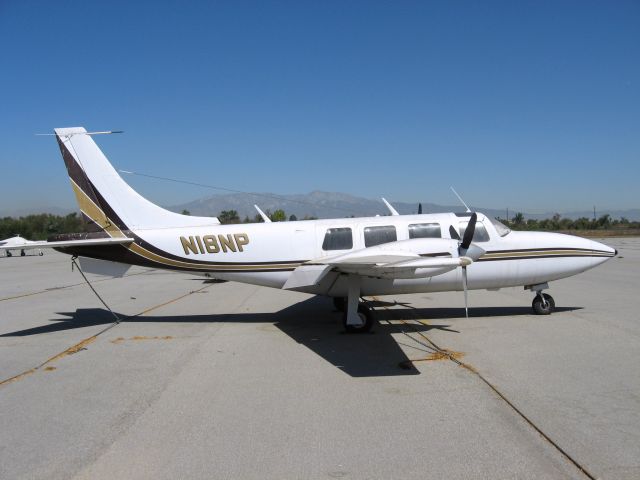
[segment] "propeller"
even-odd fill
[[[470,246],[475,232],[475,228],[477,220],[477,215],[474,211],[471,216],[468,224],[465,230],[462,242],[459,247],[459,251],[466,251]]]
[[[468,317],[468,299],[467,276],[467,265],[468,265],[477,260],[485,253],[485,250],[472,243],[477,221],[477,214],[473,212],[470,218],[462,239],[459,245],[458,250],[459,257],[466,257],[468,261],[462,263],[462,280],[464,293],[465,307],[465,313],[467,319]],[[459,235],[453,226],[450,226],[450,231],[451,237],[460,240],[460,236]]]

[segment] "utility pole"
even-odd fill
[[[506,218],[508,224],[509,221],[509,209],[507,206],[506,213]]]
[[[593,220],[596,221],[596,207],[594,204],[593,211]]]

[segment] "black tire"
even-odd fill
[[[347,314],[345,310],[343,317],[343,323],[346,333],[365,333],[370,331],[373,325],[374,319],[373,310],[361,302],[358,306],[358,314],[364,321],[363,325],[357,326],[351,325],[347,325]]]
[[[44,254],[41,250],[39,253],[39,256],[43,256]]]
[[[345,312],[346,309],[347,299],[343,297],[333,297],[333,303],[336,310],[341,312]]]
[[[532,307],[535,314],[540,315],[548,315],[555,310],[555,303],[553,297],[548,294],[543,294],[544,298],[546,302],[546,307],[543,303],[539,295],[535,296],[532,303]]]
[[[22,249],[20,254],[22,257],[26,256],[26,252],[23,250]]]
[[[11,257],[14,255],[8,250],[6,250],[6,255],[7,257]]]

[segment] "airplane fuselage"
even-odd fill
[[[447,213],[265,223],[223,225],[215,224],[184,228],[134,229],[124,233],[137,239],[135,243],[117,250],[97,248],[92,256],[84,249],[81,255],[151,267],[183,271],[215,278],[278,288],[282,288],[294,269],[305,263],[369,247],[385,241],[405,241],[420,234],[450,242],[433,242],[435,251],[424,251],[425,255],[437,254],[455,256],[456,238],[451,238],[450,226],[460,233],[468,219],[468,215]],[[468,267],[468,289],[494,289],[506,287],[535,285],[571,276],[599,265],[615,254],[615,250],[598,242],[574,236],[544,232],[510,232],[484,215],[478,215],[479,232],[474,237],[474,242],[487,252],[478,260]],[[407,278],[362,277],[362,295],[450,291],[462,290],[461,272],[459,268],[435,276]],[[332,296],[346,296],[346,275],[335,275],[316,285],[299,289],[307,292]],[[327,231],[340,233],[345,244],[327,242]]]

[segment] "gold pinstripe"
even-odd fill
[[[70,178],[75,195],[82,212],[90,218],[104,230],[113,238],[126,238],[126,235],[112,222],[108,218],[101,208],[93,202],[83,190],[76,184],[74,180]]]
[[[514,257],[531,257],[533,258],[543,256],[564,256],[568,255],[575,256],[612,256],[614,254],[600,251],[589,251],[574,249],[558,249],[556,250],[520,251],[511,251],[488,253],[482,256],[481,259],[504,259]]]

